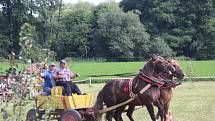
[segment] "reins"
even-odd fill
[[[156,86],[160,87],[164,85],[164,81],[162,84],[161,80],[160,82],[158,78],[154,79],[152,79],[148,76],[142,73],[141,75],[138,75],[139,78],[145,82]]]

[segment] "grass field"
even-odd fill
[[[75,72],[79,72],[81,74],[81,78],[94,77],[132,77],[136,74],[137,74],[139,69],[143,67],[144,63],[145,62],[100,62],[96,63],[92,62],[69,62],[69,64],[68,64],[71,70]],[[184,71],[188,76],[189,72],[189,64],[191,63],[192,70],[192,74],[194,77],[211,76],[215,76],[215,61],[180,61],[179,63],[182,67]],[[5,62],[6,63],[0,63],[0,72],[2,72],[6,69],[8,68],[9,64]],[[19,67],[22,69],[24,66],[24,64],[19,64]]]
[[[170,110],[172,111],[173,115],[173,120],[176,121],[214,121],[215,119],[215,91],[215,82],[211,81],[207,82],[196,82],[192,83],[190,82],[186,82],[182,85],[178,87],[174,90],[174,97],[171,103]],[[89,86],[85,84],[80,84],[79,86],[83,91],[87,92],[91,92],[96,96],[98,91],[102,88],[104,84],[94,84],[91,86]],[[134,116],[136,121],[148,121],[151,119],[150,118],[145,107],[135,111],[135,116]],[[123,114],[123,118],[125,121],[129,121],[125,114]]]
[[[180,86],[175,90],[174,94],[174,98],[171,105],[171,109],[173,114],[174,121],[214,121],[215,117],[215,88],[215,81],[208,81],[206,82],[184,82],[182,86]],[[96,62],[98,63],[90,62],[69,62],[68,65],[71,70],[75,72],[79,72],[82,77],[77,79],[84,79],[90,77],[97,77],[101,78],[108,77],[132,77],[137,74],[139,69],[143,67],[144,62]],[[209,76],[215,76],[215,61],[179,61],[180,64],[187,75],[189,74],[189,66],[191,63],[192,70],[192,74],[194,77]],[[89,92],[93,93],[95,97],[96,97],[99,90],[101,90],[104,84],[93,84],[90,86],[87,84],[79,84],[79,86],[83,92]],[[145,107],[135,111],[135,120],[138,121],[143,121],[141,120],[149,121],[150,119]],[[5,63],[0,62],[0,72],[2,72],[8,68],[9,66],[8,62],[3,62]],[[25,107],[24,108],[26,113],[32,107],[32,103]],[[26,64],[19,64],[19,70],[22,70]],[[127,117],[123,113],[123,118],[128,121]],[[0,116],[0,121],[3,121],[1,115]],[[9,112],[11,112],[11,108],[8,108]],[[11,117],[13,116],[12,112],[11,115]]]
[[[170,110],[172,111],[173,115],[173,120],[176,121],[214,121],[215,117],[214,112],[215,114],[215,86],[215,82],[213,81],[208,81],[204,82],[193,82],[195,83],[189,82],[184,82],[183,85],[177,87],[174,91],[174,97],[171,103]],[[93,94],[95,98],[94,97],[94,102],[95,102],[97,94],[98,94],[99,90],[101,90],[104,85],[105,84],[94,84],[90,85],[86,84],[79,84],[78,86],[80,87],[83,92],[89,92]],[[142,108],[137,110],[136,110],[134,114],[135,121],[150,121],[150,118],[145,107]],[[33,100],[32,103],[23,108],[24,110],[22,111],[26,112],[34,106],[32,106]],[[129,121],[125,114],[123,114],[123,117],[124,121]],[[10,116],[14,116],[14,114],[12,114],[11,108],[10,109],[6,109],[11,112]],[[0,121],[4,121],[2,119],[2,115],[0,115]]]

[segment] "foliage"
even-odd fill
[[[132,58],[135,56],[143,56],[148,52],[148,48],[149,36],[145,31],[144,26],[141,24],[137,15],[131,12],[127,13],[123,13],[118,7],[119,6],[110,6],[113,8],[109,11],[99,15],[97,21],[97,28],[94,34],[94,41],[96,41],[95,46],[95,50],[100,53],[97,53],[97,56],[103,56],[107,58],[123,59],[127,59]]]
[[[214,59],[215,49],[214,21],[215,15],[215,2],[210,0],[201,1],[197,0],[167,0],[163,1],[157,0],[122,0],[120,4],[113,2],[103,3],[97,6],[87,3],[81,2],[77,4],[62,4],[62,0],[19,0],[15,1],[11,0],[1,0],[0,3],[0,53],[2,57],[7,57],[8,53],[15,52],[18,56],[23,49],[19,44],[23,37],[19,34],[24,23],[29,23],[33,28],[33,37],[34,43],[32,49],[33,50],[43,54],[42,48],[49,51],[44,53],[53,53],[50,55],[55,55],[55,59],[59,59],[69,57],[76,57],[87,58],[94,57],[98,58],[102,57],[108,60],[122,61],[135,60],[140,60],[147,57],[153,45],[159,48],[164,47],[168,48],[165,50],[152,50],[156,52],[161,52],[161,54],[175,56],[185,56],[194,59]],[[40,60],[36,55],[32,55],[32,60]]]
[[[74,6],[70,6],[73,7],[73,10],[61,18],[61,22],[59,22],[63,25],[63,29],[58,33],[58,37],[59,36],[55,44],[55,50],[59,58],[72,57],[74,57],[87,56],[86,52],[88,47],[90,43],[91,36],[90,35],[92,32],[92,21],[93,19],[92,6],[87,4],[81,4],[81,3]],[[64,53],[61,52],[65,51],[64,52]]]
[[[48,50],[46,50],[42,49],[41,45],[34,40],[36,39],[35,32],[35,27],[30,25],[31,24],[26,23],[21,27],[20,36],[20,40],[19,44],[21,48],[20,55],[21,57],[25,59],[25,61],[28,61],[29,59],[34,62],[39,61],[47,61],[47,60],[51,54],[52,57],[52,53]],[[35,53],[36,52],[38,53]]]
[[[7,57],[7,56],[10,52],[10,48],[12,43],[11,42],[7,36],[0,34],[0,56],[3,57]]]
[[[163,38],[157,37],[158,38],[154,38],[154,39],[150,44],[150,49],[149,49],[151,54],[155,53],[165,57],[170,57],[174,55],[174,52],[172,50],[164,40]]]
[[[208,0],[203,1],[193,0],[189,1],[185,0],[167,0],[163,1],[157,0],[146,0],[142,1],[138,0],[123,0],[120,4],[124,11],[139,10],[141,14],[140,15],[141,22],[145,25],[147,30],[152,37],[155,38],[159,37],[163,39],[171,48],[171,49],[175,51],[177,55],[184,55],[193,58],[199,59],[214,58],[213,53],[213,49],[209,46],[213,46],[213,42],[215,39],[211,34],[208,30],[210,31],[210,26],[211,28],[213,24],[213,20],[215,13],[215,6],[214,1]]]

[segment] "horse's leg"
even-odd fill
[[[161,117],[161,121],[163,120],[164,114],[164,104],[162,100],[161,101],[157,100],[154,104],[158,109],[158,113],[156,115],[156,119],[159,119],[159,115]]]
[[[122,117],[121,116],[125,108],[125,106],[124,106],[117,108],[114,114],[114,119],[117,121],[123,121]]]
[[[153,105],[150,103],[151,104],[146,104],[146,107],[149,114],[152,120],[152,121],[156,121],[156,118],[155,117]]]
[[[107,106],[108,107],[114,106],[116,103],[116,97],[115,99],[113,95],[113,98],[109,98],[109,100],[105,101],[105,103]],[[110,111],[106,113],[106,120],[108,121],[112,121],[114,112],[112,111]]]
[[[156,114],[156,119],[159,119],[160,115],[159,108],[158,111]]]
[[[164,105],[164,121],[166,121],[166,116],[168,113],[170,102],[170,100],[168,103]]]
[[[159,119],[160,116],[161,120],[162,121],[162,120],[164,116],[164,108],[163,104],[157,103],[153,104],[158,108],[158,111],[155,117],[157,118],[155,119]]]
[[[112,121],[113,115],[113,111],[110,111],[106,113],[106,120],[108,121]]]
[[[129,105],[127,112],[127,115],[130,120],[130,121],[134,121],[133,115],[134,109],[135,111],[135,106],[133,105]]]

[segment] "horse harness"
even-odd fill
[[[143,81],[148,84],[152,84],[150,85],[155,86],[161,89],[166,89],[178,86],[179,85],[181,85],[181,83],[174,82],[171,80],[165,80],[159,79],[157,78],[153,79],[142,73],[137,76],[137,77]],[[123,92],[125,93],[129,93],[129,96],[132,98],[136,95],[133,90],[133,82],[134,84],[133,79],[131,79],[127,82],[129,83],[123,88]],[[134,87],[135,89],[136,87],[136,86]]]
[[[161,88],[164,84],[164,82],[159,80],[160,79],[155,78],[157,79],[152,79],[144,74],[139,74],[137,77],[143,81],[148,84],[151,84],[153,86],[158,86],[156,87]],[[123,88],[123,92],[125,93],[129,93],[129,95],[131,98],[135,96],[136,95],[133,90],[133,86],[134,82],[133,79],[131,79],[127,82],[129,83]],[[136,84],[134,88],[138,87],[137,86],[137,84]]]

